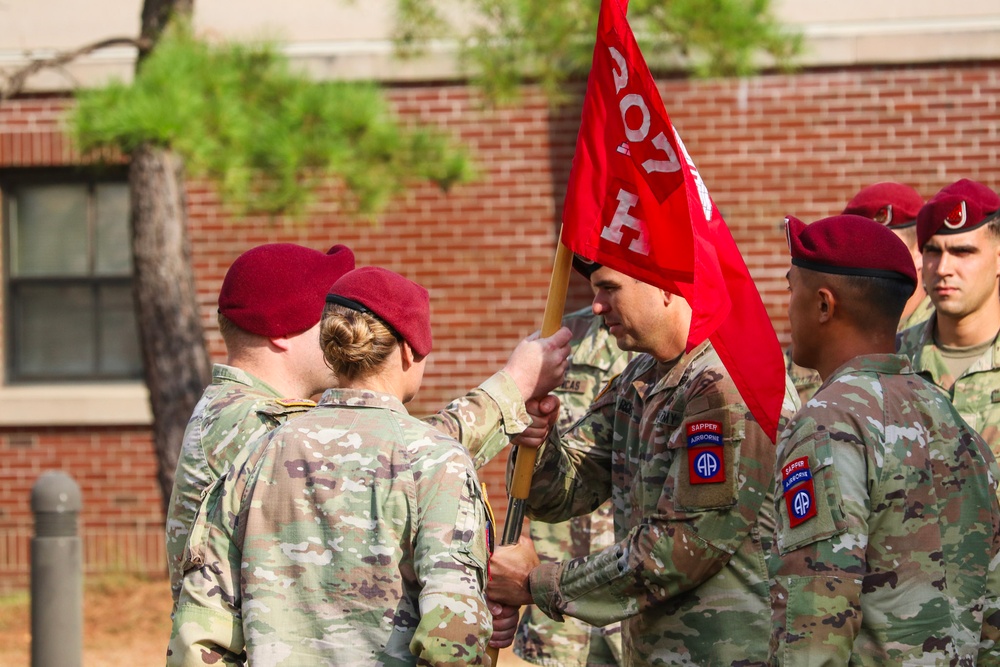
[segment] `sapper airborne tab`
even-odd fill
[[[726,482],[725,459],[722,437],[722,423],[717,421],[698,421],[687,424],[686,428],[689,470],[689,480],[691,484],[706,484]]]
[[[785,500],[789,518],[789,527],[793,528],[816,516],[817,512],[816,508],[814,482],[807,457],[801,457],[785,465],[782,469],[782,481]]]

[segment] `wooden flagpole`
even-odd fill
[[[526,501],[529,495],[533,471],[536,460],[537,450],[533,448],[517,449],[515,464],[512,476],[507,516],[502,536],[501,545],[508,545],[517,543],[520,537],[524,517]],[[549,337],[560,329],[564,311],[572,263],[573,253],[561,242],[562,228],[560,229],[541,330],[541,337]],[[493,665],[497,665],[499,649],[487,648]]]

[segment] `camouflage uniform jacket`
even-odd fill
[[[371,391],[331,388],[314,410],[292,419],[240,455],[223,478],[211,488],[187,543],[187,566],[168,653],[168,665],[240,664],[244,649],[249,664],[281,666],[346,665],[482,665],[492,627],[484,596],[490,527],[474,467],[466,449],[455,440],[411,416],[394,396]]]
[[[246,445],[285,421],[290,416],[315,407],[314,402],[301,400],[285,401],[274,389],[240,369],[219,364],[213,368],[213,381],[197,405],[186,429],[178,461],[166,524],[166,543],[173,598],[176,603],[183,571],[183,551],[191,524],[205,492]],[[424,420],[464,444],[474,456],[478,466],[491,458],[509,441],[509,437],[523,431],[530,422],[517,386],[506,372],[500,371],[470,392]]]
[[[795,388],[801,404],[803,404],[810,399],[822,383],[819,373],[815,370],[803,367],[794,363],[791,356],[791,347],[789,346],[784,352],[786,371],[792,382]]]
[[[936,314],[925,323],[904,331],[899,337],[898,351],[909,358],[915,370],[940,388],[954,380],[951,389],[945,391],[964,420],[984,438],[996,456],[1000,457],[1000,336],[995,340],[993,345],[956,380],[952,378],[933,339]]]
[[[745,665],[765,663],[770,621],[766,559],[773,530],[774,447],[749,412],[714,349],[706,342],[681,357],[673,366],[661,364],[647,354],[637,356],[596,400],[582,420],[562,438],[555,434],[539,450],[528,506],[532,517],[552,521],[591,511],[611,496],[617,543],[601,552],[561,564],[542,564],[531,573],[530,584],[534,603],[554,619],[568,614],[599,626],[623,619],[624,665]],[[798,404],[791,382],[787,379],[783,423]]]
[[[262,381],[236,367],[218,364],[213,367],[213,382],[205,390],[186,427],[178,459],[166,521],[166,547],[173,599],[176,604],[183,572],[183,552],[190,528],[205,491],[219,476],[246,445],[282,423],[290,416],[315,407],[315,403],[309,400],[283,400],[278,392]]]
[[[513,651],[528,662],[555,667],[605,667],[619,664],[622,652],[620,623],[597,628],[572,617],[560,623],[551,619],[531,605],[523,611]],[[602,318],[594,315],[591,307],[564,316],[562,324],[573,331],[571,363],[562,386],[553,392],[562,401],[557,429],[564,433],[584,415],[595,397],[608,381],[623,370],[632,355],[619,349],[614,338],[603,324]],[[543,562],[559,562],[567,558],[583,557],[615,543],[611,502],[605,502],[595,512],[556,524],[532,521],[529,530],[537,553]]]
[[[929,296],[925,296],[914,311],[907,317],[901,319],[896,332],[901,332],[914,326],[925,323],[935,312],[934,306]]]
[[[814,397],[796,414],[779,439],[775,498],[777,523],[774,555],[768,564],[774,582],[772,656],[779,665],[975,665],[981,633],[991,646],[998,636],[1000,581],[1000,508],[996,499],[997,466],[987,445],[964,423],[945,397],[915,372],[900,354],[857,357],[830,376]],[[1000,652],[985,649],[977,664],[1000,665]]]

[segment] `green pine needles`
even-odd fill
[[[466,153],[452,146],[443,134],[430,128],[404,127],[392,114],[378,86],[365,82],[318,82],[292,71],[286,58],[271,44],[211,44],[195,38],[189,29],[180,25],[170,28],[141,67],[132,85],[116,82],[99,89],[81,90],[70,121],[73,133],[82,151],[116,149],[126,154],[147,143],[175,151],[184,159],[188,174],[212,179],[225,202],[240,212],[293,216],[302,212],[317,186],[331,175],[341,178],[346,187],[347,208],[362,214],[376,214],[408,184],[429,179],[445,190],[474,176]]]

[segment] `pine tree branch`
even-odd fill
[[[148,40],[140,38],[124,37],[115,37],[105,39],[74,49],[58,53],[50,57],[34,59],[26,65],[8,75],[0,73],[0,101],[10,98],[22,92],[26,82],[30,77],[42,71],[61,67],[81,57],[102,49],[118,46],[133,46],[141,50],[148,47]]]

